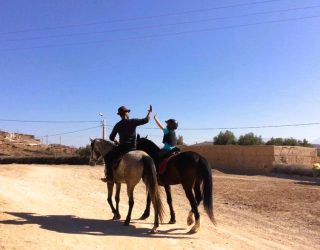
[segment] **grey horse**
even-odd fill
[[[155,218],[154,219],[154,225],[150,233],[156,233],[159,226],[159,219],[162,223],[164,215],[164,211],[157,179],[157,175],[155,165],[151,157],[143,151],[137,150],[135,151],[130,151],[123,156],[117,165],[116,169],[113,169],[114,173],[114,183],[107,183],[108,191],[108,202],[114,215],[113,219],[118,221],[121,217],[119,211],[120,191],[122,183],[127,184],[127,192],[129,199],[129,209],[124,225],[128,226],[130,223],[132,210],[134,203],[133,192],[135,187],[142,178],[147,190],[150,193],[151,199],[154,209]],[[93,166],[96,162],[100,160],[115,146],[112,142],[101,139],[91,139],[91,148],[90,165]],[[114,184],[116,184],[116,195],[115,193],[116,209],[113,204],[112,199]]]

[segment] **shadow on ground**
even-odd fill
[[[168,230],[159,230],[159,234],[150,234],[152,224],[150,224],[150,228],[136,228],[133,226],[124,226],[122,221],[92,219],[76,217],[72,215],[40,215],[32,213],[12,212],[5,212],[5,213],[19,218],[16,219],[0,221],[0,224],[15,225],[38,224],[40,228],[60,233],[93,235],[98,236],[104,236],[108,235],[115,236],[123,236],[157,238],[173,238],[177,239],[188,238],[185,232],[177,232],[181,230],[185,230],[185,228],[175,228]],[[169,232],[171,234],[164,234]]]
[[[294,183],[296,184],[305,185],[316,186],[320,186],[320,180],[315,180],[311,181],[298,181]]]

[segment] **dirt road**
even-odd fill
[[[135,220],[142,214],[145,204],[145,188],[142,183],[138,185],[135,191],[132,227],[122,227],[122,221],[111,221],[112,215],[106,201],[106,185],[99,180],[103,172],[102,167],[77,166],[13,165],[0,165],[0,249],[164,249],[320,249],[320,180],[300,178],[293,179],[274,177],[227,175],[214,171],[214,204],[217,226],[213,226],[205,214],[201,204],[201,231],[194,235],[186,234],[190,228],[186,224],[186,218],[190,207],[180,186],[173,187],[173,199],[178,221],[175,225],[161,224],[160,233],[156,235],[148,234],[153,222],[152,216],[146,221]],[[122,186],[120,210],[123,219],[128,211],[126,188]],[[169,221],[169,213],[166,205],[166,221]]]

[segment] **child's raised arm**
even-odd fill
[[[157,118],[156,116],[158,115],[156,113],[154,116],[154,119],[156,123],[161,130],[165,129],[164,128],[160,122]]]

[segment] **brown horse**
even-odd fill
[[[175,213],[173,209],[170,185],[182,184],[182,186],[189,201],[191,206],[191,210],[187,218],[187,224],[190,225],[194,223],[193,214],[195,217],[195,225],[191,228],[190,233],[196,233],[200,227],[200,215],[198,211],[198,206],[202,200],[205,210],[211,221],[215,224],[215,221],[213,212],[212,173],[211,168],[206,159],[196,152],[189,151],[187,152],[183,152],[171,157],[167,164],[166,172],[158,176],[158,180],[159,184],[165,187],[167,197],[167,201],[169,205],[171,217],[169,223],[175,223]],[[153,158],[154,162],[159,166],[159,154],[160,148],[151,141],[145,138],[141,138],[138,134],[137,149],[144,151]],[[148,217],[150,213],[150,197],[148,194],[146,209],[140,219],[144,219]],[[201,183],[202,185],[202,191],[201,188]]]
[[[130,225],[131,214],[134,203],[133,192],[137,183],[142,179],[146,186],[147,190],[150,195],[151,200],[154,207],[155,218],[154,219],[154,226],[151,232],[155,233],[159,225],[159,218],[162,223],[164,212],[161,200],[155,166],[151,157],[142,151],[137,150],[129,152],[123,156],[119,162],[117,168],[113,168],[114,174],[114,183],[107,183],[108,191],[108,202],[114,215],[113,220],[120,220],[119,206],[121,182],[127,184],[127,192],[129,199],[129,209],[124,225]],[[112,149],[115,145],[108,141],[100,139],[91,140],[91,150],[90,165],[92,165]],[[113,205],[112,198],[114,184],[116,184],[116,193],[115,197],[116,205],[116,209]]]

